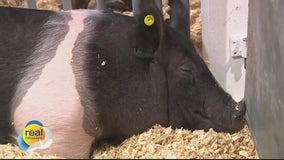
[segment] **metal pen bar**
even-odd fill
[[[139,5],[143,0],[132,0],[132,6],[134,15],[138,14],[140,11]],[[160,0],[154,0],[155,3],[158,8],[161,12],[162,14],[162,1]],[[146,7],[148,6],[144,6],[142,7]],[[147,0],[144,0],[145,1]]]
[[[133,14],[136,15],[140,12],[139,5],[141,1],[142,0],[132,0],[132,2]]]
[[[72,10],[72,4],[71,0],[62,0],[63,11],[64,10]]]
[[[27,1],[28,7],[28,8],[32,9],[36,9],[37,8],[36,4],[36,0],[29,0]]]
[[[161,12],[162,13],[163,13],[162,10],[162,0],[154,0],[156,4],[156,5],[159,9]]]
[[[106,9],[105,8],[105,0],[97,0],[97,9],[102,10]]]
[[[187,33],[189,40],[190,38],[190,23],[189,25],[190,21],[190,5],[189,1],[191,0],[181,0],[182,3],[186,10],[185,13],[187,13],[185,20],[186,26],[185,27],[188,34]]]

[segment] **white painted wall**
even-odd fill
[[[230,53],[230,35],[238,35],[240,34],[246,37],[247,33],[248,4],[248,0],[201,0],[202,31],[203,52],[206,54],[210,62],[209,67],[215,77],[219,83],[225,90],[229,92],[236,101],[238,101],[242,99],[244,95],[245,79],[244,58],[241,57],[237,58],[233,58]]]

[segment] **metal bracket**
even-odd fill
[[[238,35],[231,35],[230,38],[230,45],[229,43],[231,57],[236,58],[246,58],[247,56],[247,35],[240,34]]]

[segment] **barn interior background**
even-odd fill
[[[164,128],[158,125],[157,125],[149,130],[141,134],[132,137],[124,141],[120,146],[116,147],[104,145],[98,150],[94,151],[93,158],[258,158],[250,133],[248,129],[247,124],[240,132],[232,134],[224,133],[218,133],[213,130],[206,132],[202,130],[192,131],[181,129]],[[202,50],[202,37],[201,14],[201,0],[190,0],[190,38],[199,54],[209,66],[210,62],[207,56]],[[9,144],[7,145],[0,145],[0,158],[61,158],[54,155],[41,155],[35,152],[33,153],[28,153],[21,150],[16,146]],[[62,8],[61,0],[37,0],[36,3],[38,9],[60,11]],[[27,8],[27,2],[24,0],[0,0],[0,6],[5,6]],[[171,8],[163,1],[163,11],[165,18],[168,18],[167,11]],[[131,12],[128,11],[121,13],[129,16],[133,16]],[[90,0],[95,9],[96,4],[96,0]]]

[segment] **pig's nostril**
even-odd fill
[[[244,106],[240,104],[236,104],[235,106],[234,104],[235,111],[233,115],[232,116],[233,119],[239,119],[243,117],[245,112],[245,110]]]
[[[235,106],[235,110],[239,111],[240,109],[240,107],[237,103]]]
[[[237,105],[235,107],[235,112],[232,116],[233,120],[235,120],[243,118],[245,111],[244,107]]]
[[[244,117],[244,114],[240,113],[242,112],[238,112],[232,115],[232,122],[234,123],[238,123],[242,121],[243,121]]]
[[[242,101],[234,105],[235,111],[236,112],[241,115],[243,115],[245,113],[246,109],[244,101]]]
[[[242,100],[235,105],[239,106],[234,108],[238,111],[240,111],[244,113],[246,110],[245,102],[243,98]],[[238,109],[237,110],[237,108],[238,108]]]
[[[241,114],[237,113],[235,114],[233,114],[232,118],[234,119],[232,120],[239,119],[241,116]]]

